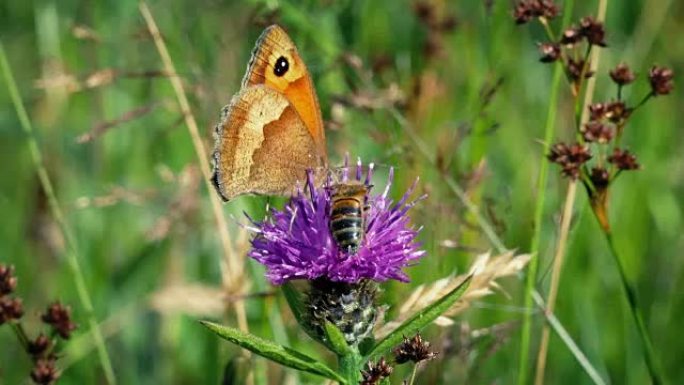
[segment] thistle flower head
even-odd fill
[[[323,187],[315,187],[313,171],[308,173],[308,194],[300,190],[288,203],[283,210],[272,210],[271,219],[255,224],[257,235],[253,240],[250,256],[267,267],[266,277],[274,284],[281,284],[290,280],[300,279],[313,280],[321,278],[335,282],[356,283],[365,278],[379,282],[391,279],[409,281],[402,269],[426,254],[415,240],[419,230],[411,227],[407,212],[420,199],[407,202],[416,184],[410,188],[398,202],[393,202],[388,196],[393,177],[393,169],[389,169],[389,182],[381,195],[368,192],[363,217],[363,237],[357,251],[344,250],[337,245],[330,229],[333,188],[335,184],[329,176]],[[369,166],[363,181],[363,168],[359,159],[354,177],[349,179],[349,166],[342,167],[342,183],[363,183],[369,190],[374,165]]]

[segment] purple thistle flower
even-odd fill
[[[271,212],[271,219],[260,223],[255,223],[257,234],[252,241],[250,256],[266,266],[267,270],[266,276],[273,284],[280,285],[290,280],[301,279],[311,280],[322,278],[337,282],[356,283],[365,278],[379,282],[391,279],[407,282],[409,277],[401,270],[425,254],[416,240],[419,229],[414,229],[407,214],[408,210],[424,197],[408,202],[409,197],[415,188],[415,183],[398,202],[394,203],[388,196],[394,172],[390,167],[388,184],[381,195],[368,194],[365,216],[365,234],[359,249],[354,253],[341,250],[334,240],[329,227],[331,208],[331,188],[335,185],[329,175],[323,187],[315,188],[313,171],[307,173],[308,195],[301,190],[291,198],[282,211],[274,208]],[[342,183],[363,183],[370,188],[373,164],[369,165],[365,180],[362,182],[362,165],[359,158],[354,180],[349,181],[349,169],[346,161],[342,171]]]

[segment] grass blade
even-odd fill
[[[549,324],[560,338],[561,338],[578,362],[596,385],[606,385],[606,383],[574,341],[567,331],[553,313],[547,312],[543,300],[538,292],[534,292],[532,295],[533,299],[542,310]]]

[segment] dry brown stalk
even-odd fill
[[[160,106],[160,103],[154,103],[149,105],[136,108],[126,112],[117,118],[107,121],[100,122],[94,125],[90,131],[81,135],[76,138],[77,143],[81,144],[92,141],[105,133],[110,129],[118,125],[123,124],[148,114],[150,113]]]
[[[490,253],[481,254],[476,259],[468,273],[444,278],[427,285],[421,285],[412,292],[399,310],[397,318],[380,326],[376,332],[376,338],[382,338],[416,313],[454,289],[463,282],[466,277],[473,275],[469,288],[457,303],[435,321],[438,326],[449,326],[453,324],[453,317],[465,311],[474,301],[491,294],[500,287],[497,280],[504,277],[515,275],[525,267],[530,259],[530,254],[515,255],[514,251],[509,251],[492,257]]]
[[[554,266],[554,270],[558,269],[558,273],[553,275],[548,302],[548,307],[550,314],[552,314],[555,303],[562,265],[566,250],[565,241],[570,226],[566,228],[561,227],[561,232],[555,255],[554,265],[558,264],[558,267]],[[544,324],[542,332],[542,337],[538,353],[535,374],[535,384],[539,385],[543,384],[550,332],[548,324]],[[592,104],[596,80],[596,76],[592,76],[587,82],[580,121],[580,127],[583,127],[589,120],[588,106]],[[569,184],[566,198],[564,214],[564,220],[570,220],[568,211],[572,209],[575,199],[576,182],[574,181]],[[596,73],[599,65],[601,49],[593,49],[591,55],[589,72]],[[604,22],[607,9],[607,0],[600,0],[598,8],[597,21]]]
[[[189,131],[200,166],[209,195],[219,234],[224,253],[221,265],[224,274],[236,279],[244,274],[242,262],[239,256],[235,251],[228,233],[226,220],[223,214],[221,204],[217,195],[213,193],[213,187],[211,183],[210,167],[207,152],[199,132],[198,126],[195,119],[181,81],[178,76],[170,76],[169,78],[179,103],[187,127]],[[165,71],[170,74],[177,74],[176,70],[167,48],[149,8],[145,2],[141,2],[139,6],[141,13],[145,20],[149,31],[154,41],[164,66]],[[242,331],[248,331],[247,319],[243,301],[235,301],[234,306],[237,318],[238,326]]]

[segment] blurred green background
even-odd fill
[[[544,126],[548,105],[552,66],[539,63],[535,43],[545,38],[539,25],[516,27],[511,16],[512,1],[428,1],[444,28],[437,33],[421,22],[411,1],[268,1],[168,0],[149,3],[182,80],[208,150],[213,146],[212,132],[222,108],[237,90],[255,40],[266,25],[276,21],[289,31],[314,78],[327,128],[328,151],[337,165],[346,153],[398,169],[393,195],[400,196],[415,177],[421,176],[420,190],[431,195],[412,213],[429,256],[409,270],[412,284],[384,284],[383,299],[391,305],[402,301],[414,286],[467,270],[477,253],[492,249],[476,223],[446,185],[441,171],[458,181],[510,248],[529,251]],[[0,35],[35,130],[60,202],[76,237],[82,268],[119,384],[218,384],[227,366],[257,368],[256,384],[322,383],[317,377],[295,376],[259,359],[246,365],[234,359],[240,351],[213,336],[195,321],[206,317],[236,326],[232,307],[224,307],[227,286],[220,269],[222,253],[208,195],[181,111],[136,1],[46,0],[0,2]],[[625,174],[612,189],[610,214],[629,277],[636,285],[646,322],[667,377],[673,384],[684,383],[684,341],[679,322],[684,316],[683,226],[684,180],[684,94],[680,85],[671,96],[658,98],[638,112],[627,129],[624,142],[637,154],[644,170]],[[80,329],[64,348],[62,384],[105,383],[65,256],[64,240],[50,212],[4,81],[0,91],[0,262],[15,265],[25,309],[24,323],[31,336],[40,331],[39,314],[55,298],[70,304]],[[607,246],[580,190],[555,314],[603,377],[616,384],[643,384],[649,382],[638,338]],[[439,364],[430,364],[418,377],[417,384],[514,384],[517,374],[524,284],[522,276],[501,281],[510,297],[497,293],[478,302],[449,329],[430,328],[425,335],[442,351]],[[606,71],[624,60],[641,76],[626,94],[634,102],[649,89],[644,75],[654,62],[684,74],[684,2],[669,0],[609,0],[606,23],[608,48],[602,51],[595,100],[609,99],[615,92]],[[264,281],[262,268],[249,260],[247,270],[247,313],[250,332],[332,360],[297,328],[282,298]],[[545,293],[567,183],[552,166],[546,194],[538,288]],[[28,384],[31,365],[9,327],[0,327],[0,384]],[[565,345],[552,334],[546,384],[592,383]],[[223,206],[235,245],[244,255],[243,211],[262,218],[267,199],[245,196]],[[557,138],[572,139],[572,101],[563,83],[556,127]],[[396,108],[413,125],[438,165],[432,166],[387,108]],[[596,13],[597,1],[577,1],[573,19]],[[536,350],[543,318],[535,314],[532,345]],[[401,369],[392,382],[401,383]]]

